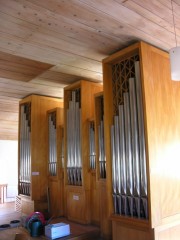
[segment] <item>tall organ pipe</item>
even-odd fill
[[[20,194],[26,195],[30,195],[30,167],[31,161],[30,142],[30,104],[24,104],[26,105],[21,105],[20,110],[20,115],[21,113],[20,120],[20,169],[19,188]]]
[[[30,120],[29,118],[28,120],[28,180],[27,178],[28,184],[28,195],[30,195],[30,184],[31,170],[31,137],[30,124]],[[28,117],[30,118],[30,116]]]
[[[95,149],[95,136],[94,127],[94,123],[92,122],[90,122],[89,127],[89,151],[90,167],[91,169],[95,169],[96,167],[95,158],[96,160]]]
[[[51,176],[56,176],[57,174],[57,160],[56,143],[56,119],[55,112],[49,114],[49,172]]]
[[[24,155],[23,157],[24,153],[23,155],[24,151],[24,140],[23,142],[24,135],[23,137],[24,131],[24,107],[22,104],[20,110],[21,114],[20,131],[20,174],[19,183],[20,183],[19,190],[21,195],[23,192],[23,188],[22,190],[23,186],[22,184],[23,180],[23,161]]]
[[[117,193],[116,189],[117,191],[116,184],[116,168],[115,153],[115,132],[113,124],[111,127],[111,150],[112,166],[112,180],[113,194],[116,194]]]
[[[114,133],[115,141],[116,145],[115,143],[115,162],[116,176],[116,180],[117,194],[120,194],[121,192],[121,185],[120,168],[120,148],[119,131],[119,120],[118,116],[115,116],[114,119],[114,123],[115,129]]]
[[[100,177],[102,178],[106,178],[106,160],[105,156],[104,141],[104,120],[101,120],[99,125],[98,128],[98,136],[99,152],[99,159],[100,173]]]
[[[81,115],[80,102],[76,101],[78,92],[72,90],[71,95],[71,99],[69,102],[69,107],[67,110],[67,168],[68,184],[75,185],[82,185],[82,169],[81,150],[81,127],[80,129],[81,121]]]
[[[144,123],[143,110],[142,93],[140,77],[140,72],[139,61],[135,62],[135,73],[137,98],[138,119],[139,140],[140,158],[140,162],[141,180],[141,196],[147,196],[147,181],[146,162],[146,157],[145,142]]]
[[[139,151],[139,147],[138,128],[137,109],[136,97],[135,80],[134,78],[130,78],[129,81],[129,87],[130,105],[130,109],[131,123],[132,141],[132,154],[133,172],[133,183],[134,187],[133,192],[134,196],[140,196],[140,174]]]
[[[127,180],[127,194],[131,196],[133,195],[133,177],[132,169],[133,171],[132,164],[132,153],[131,132],[130,114],[129,95],[128,91],[123,94],[124,100],[124,111],[125,129],[125,144],[126,160],[127,166],[126,164],[127,170],[126,168]]]
[[[112,166],[112,189],[113,195],[112,193],[113,198],[114,212],[115,213],[117,213],[117,184],[116,179],[117,177],[116,172],[116,168],[115,151],[115,129],[113,125],[111,127],[111,150]]]

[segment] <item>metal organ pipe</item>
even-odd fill
[[[136,62],[135,63],[135,76],[136,82],[137,100],[138,118],[138,122],[139,140],[139,144],[140,164],[140,173],[141,171],[140,179],[141,199],[141,203],[142,207],[141,208],[141,212],[143,212],[143,217],[148,218],[148,208],[147,189],[147,181],[146,162],[146,157],[145,138],[145,134],[144,129],[145,131],[144,123],[143,108],[142,95],[142,91],[140,77],[140,70],[139,61],[138,61]]]
[[[89,127],[89,153],[90,163],[90,167],[91,169],[95,169],[96,167],[96,161],[95,146],[95,133],[94,126],[94,122],[90,122]]]
[[[49,172],[50,176],[56,176],[57,174],[57,152],[56,148],[57,144],[56,135],[56,112],[51,112],[53,113],[49,113]]]
[[[124,121],[124,109],[123,105],[119,105],[119,129],[120,145],[120,166],[121,172],[120,170],[121,186],[121,193],[125,195],[126,195],[126,188],[127,190],[126,181],[126,166],[125,149],[125,138]]]
[[[111,127],[111,149],[112,165],[112,189],[114,209],[114,213],[117,213],[118,212],[117,207],[117,193],[116,178],[116,167],[115,152],[115,130],[113,124]]]
[[[80,94],[80,90],[76,90],[71,92],[71,99],[69,102],[69,107],[67,110],[67,168],[68,184],[73,185],[82,185],[82,169],[81,148],[81,114],[80,103],[80,99],[78,99]]]
[[[135,80],[134,78],[130,78],[129,81],[129,87],[130,105],[131,124],[132,138],[132,153],[133,171],[133,195],[139,197],[140,195],[140,174],[139,151],[139,147],[138,128],[137,110],[136,93],[135,84]]]
[[[131,196],[133,195],[133,183],[132,170],[133,172],[132,165],[132,147],[131,138],[132,140],[131,131],[130,112],[129,97],[129,93],[127,92],[123,94],[124,96],[124,109],[125,127],[125,148],[127,168],[126,170],[127,178],[127,194]]]
[[[99,125],[98,128],[98,136],[99,152],[99,158],[100,174],[100,178],[106,178],[106,160],[105,155],[104,140],[104,120],[101,120]]]
[[[147,182],[146,163],[146,159],[145,142],[144,123],[143,111],[142,92],[140,78],[140,74],[139,61],[135,62],[136,83],[137,99],[138,118],[138,122],[139,138],[140,159],[141,180],[141,195],[146,197],[147,195]]]
[[[30,130],[31,121],[30,123],[31,117],[30,118],[31,111],[31,107],[29,103],[28,103],[20,106],[20,171],[19,186],[19,190],[20,194],[26,195],[29,196],[30,194],[30,182],[31,162],[31,153],[30,148],[31,150],[30,141],[30,134],[31,128]]]
[[[114,125],[111,126],[111,146],[112,168],[112,187],[113,195],[114,211],[116,214],[120,214],[132,216],[140,218],[148,218],[147,184],[146,165],[145,137],[144,128],[143,107],[140,75],[139,62],[135,62],[135,77],[127,79],[128,85],[128,91],[123,93],[123,104],[118,106],[118,116],[114,116]]]

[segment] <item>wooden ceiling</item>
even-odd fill
[[[137,41],[142,40],[167,51],[175,45],[175,41],[171,0],[0,0],[0,111],[0,139],[7,139],[16,140],[18,135],[18,104],[19,100],[30,94],[40,94],[57,97],[63,97],[63,87],[71,83],[81,79],[87,79],[98,82],[102,80],[102,69],[101,62],[103,58]],[[180,0],[173,0],[173,5],[177,38],[178,42],[180,35]]]

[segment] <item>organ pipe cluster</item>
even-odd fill
[[[106,178],[106,160],[105,153],[104,136],[104,121],[102,116],[102,120],[101,120],[99,125],[98,126],[98,137],[99,153],[99,164],[100,178]]]
[[[80,89],[78,89],[71,92],[71,98],[69,102],[69,107],[67,110],[67,168],[68,184],[73,185],[82,185],[82,166],[81,145],[81,118],[80,93]]]
[[[56,176],[57,174],[57,144],[57,140],[56,135],[57,137],[56,120],[56,112],[51,112],[53,113],[49,113],[48,117],[49,135],[49,163],[48,161],[49,169],[49,175],[52,176]]]
[[[32,104],[28,103],[20,106],[20,160],[19,165],[20,163],[19,186],[19,193],[25,195],[29,196],[30,195],[31,173],[31,128],[31,105]]]
[[[98,146],[98,159],[99,173],[99,177],[103,179],[107,178],[106,177],[106,163],[105,150],[104,133],[104,100],[103,95],[97,97],[95,102],[96,106],[97,128]]]
[[[95,145],[95,132],[94,123],[92,120],[89,125],[89,151],[90,167],[91,169],[95,169],[96,167],[96,160]]]
[[[135,78],[128,78],[129,91],[123,93],[123,104],[118,105],[118,115],[114,116],[114,125],[111,126],[111,141],[112,163],[112,184],[113,196],[114,210],[115,214],[125,215],[135,217],[148,219],[148,213],[147,184],[146,161],[145,141],[142,97],[141,84],[139,68],[139,62],[135,61]]]

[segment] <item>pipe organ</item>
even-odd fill
[[[104,122],[102,119],[101,122],[99,126],[98,126],[99,146],[99,164],[100,178],[106,178],[106,159],[105,155],[104,140]]]
[[[18,193],[21,200],[21,208],[23,214],[29,214],[34,211],[38,211],[47,212],[47,190],[48,182],[47,173],[49,168],[51,175],[55,175],[57,172],[56,161],[56,157],[54,149],[55,140],[54,136],[55,130],[56,130],[54,126],[53,117],[49,123],[50,132],[52,144],[50,144],[50,161],[48,167],[48,145],[47,138],[48,140],[47,117],[47,111],[54,108],[63,106],[63,103],[61,99],[54,98],[37,95],[30,95],[20,101],[19,106],[19,133],[18,160],[19,164],[18,169]]]
[[[92,221],[97,221],[96,213],[97,209],[92,210],[90,206],[93,206],[97,196],[93,193],[97,190],[91,188],[92,184],[91,183],[94,178],[94,171],[90,171],[90,154],[93,161],[91,162],[91,166],[94,167],[94,159],[93,140],[93,128],[91,124],[89,127],[89,119],[94,119],[94,94],[102,90],[102,85],[89,81],[81,80],[64,88],[64,114],[65,118],[64,125],[64,140],[65,166],[64,170],[65,178],[66,205],[67,215],[68,219],[85,224],[89,223]],[[89,134],[91,129],[91,135]],[[91,143],[91,149],[89,148]],[[95,214],[91,213],[95,211]]]
[[[19,139],[20,143],[19,162],[19,193],[28,196],[30,196],[31,184],[31,103],[26,103],[21,105],[20,110],[20,116],[21,114],[20,121],[20,130]]]
[[[51,176],[57,176],[57,139],[56,134],[57,136],[56,116],[56,112],[52,112],[48,114],[49,116],[48,115],[49,137],[49,160],[48,164],[49,166],[48,168],[50,177]]]
[[[73,185],[82,185],[82,166],[81,145],[81,99],[80,97],[81,93],[80,89],[77,89],[71,92],[71,98],[68,103],[69,106],[67,110],[67,168],[68,184]]]
[[[89,126],[89,151],[90,169],[96,169],[96,159],[95,144],[95,130],[94,121],[90,121]]]
[[[113,197],[114,213],[118,214],[147,219],[148,218],[147,199],[147,184],[146,161],[145,139],[142,100],[141,81],[139,67],[139,56],[136,55],[132,57],[114,64],[112,70],[113,81],[112,85],[114,96],[113,103],[114,101],[114,110],[115,114],[114,119],[114,123],[111,127],[111,143],[112,165],[112,181]],[[117,95],[119,91],[121,94]]]
[[[96,94],[94,99],[95,103],[95,126],[96,138],[96,142],[97,164],[98,179],[106,179],[106,158],[105,154],[104,135],[104,107],[103,92],[101,92]]]
[[[47,212],[47,197],[50,198],[50,212],[54,215],[62,215],[73,221],[85,224],[95,223],[100,226],[102,239],[109,239],[148,240],[178,239],[180,234],[180,206],[179,202],[180,194],[179,170],[180,140],[180,114],[178,110],[180,106],[180,86],[170,80],[169,57],[167,53],[144,42],[140,42],[119,51],[103,60],[103,85],[83,80],[74,83],[64,88],[64,110],[59,108],[63,106],[62,100],[48,97],[32,95],[20,101],[19,112],[19,167],[18,188],[22,206],[22,213],[29,214],[34,211]]]
[[[107,183],[108,215],[106,219],[104,217],[104,223],[108,224],[110,218],[112,222],[112,234],[114,240],[124,239],[133,240],[151,240],[178,239],[180,231],[179,217],[180,209],[178,204],[180,196],[179,192],[180,184],[174,177],[179,161],[178,157],[180,153],[179,147],[175,147],[180,138],[179,112],[176,110],[180,108],[179,99],[179,86],[174,84],[170,79],[169,57],[167,53],[144,42],[138,42],[110,56],[103,60],[103,77],[105,141],[107,172]]]

